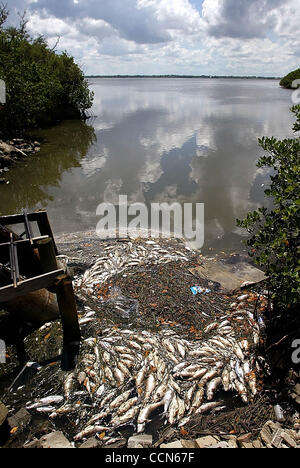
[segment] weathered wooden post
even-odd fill
[[[62,369],[68,371],[74,368],[76,364],[76,360],[79,352],[81,336],[78,318],[77,309],[71,278],[66,274],[59,276],[56,281],[56,285],[57,299],[60,312],[63,330],[64,342],[61,365]]]
[[[75,361],[79,351],[81,337],[76,304],[71,278],[66,274],[57,277],[55,287],[50,290],[56,292],[58,305],[60,313],[63,330],[63,334],[64,340],[62,358],[62,368],[65,370],[70,370],[75,367]],[[53,240],[49,238],[38,241],[37,244],[43,273],[47,273],[55,270],[58,268]]]

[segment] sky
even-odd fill
[[[43,34],[52,48],[60,37],[56,51],[60,52],[65,50],[73,56],[86,74],[107,75],[123,74],[128,75],[140,74],[219,75],[236,75],[243,76],[252,75],[281,77],[300,66],[300,0],[7,0],[7,6],[10,11],[10,23],[15,24],[19,14],[27,10],[28,28],[33,36]]]

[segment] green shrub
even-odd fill
[[[65,53],[59,54],[49,48],[43,37],[31,38],[26,30],[26,22],[22,21],[18,28],[3,28],[7,15],[6,9],[1,9],[0,14],[0,78],[6,82],[6,104],[0,108],[0,129],[5,132],[11,132],[40,125],[51,123],[64,118],[79,118],[85,115],[85,111],[92,106],[93,95],[88,88],[88,84],[84,77],[83,73],[72,57]]]
[[[296,80],[300,80],[300,68],[290,73],[286,76],[280,81],[280,86],[290,89],[292,89],[293,88],[292,83]],[[300,84],[297,86],[300,87]]]
[[[300,137],[278,141],[275,137],[269,138],[265,137],[258,141],[260,145],[267,153],[260,158],[257,167],[268,167],[273,169],[270,186],[264,194],[271,199],[272,205],[271,210],[263,207],[249,214],[244,221],[237,220],[238,226],[246,228],[251,235],[247,242],[250,249],[250,255],[255,258],[256,263],[264,269],[269,278],[274,305],[280,310],[285,310],[289,308],[297,309],[299,302],[300,285],[299,276],[300,265],[299,252],[300,206],[300,173],[299,169],[300,147]],[[296,106],[291,110],[296,114],[297,120],[293,130],[300,131],[300,106]]]

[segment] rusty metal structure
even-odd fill
[[[40,324],[60,318],[62,322],[64,341],[61,361],[63,370],[71,370],[75,366],[80,344],[80,331],[76,303],[71,279],[65,268],[59,266],[57,259],[57,249],[52,231],[46,211],[39,211],[27,214],[24,210],[23,214],[4,216],[0,216],[0,308],[12,313],[21,320],[25,320]]]

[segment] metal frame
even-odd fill
[[[71,278],[67,275],[63,269],[57,268],[56,257],[58,252],[46,210],[32,213],[25,213],[14,215],[4,216],[0,216],[0,225],[5,227],[14,225],[23,224],[25,230],[22,236],[26,235],[27,239],[21,239],[12,231],[10,231],[10,242],[0,242],[0,249],[8,248],[12,275],[12,283],[6,286],[0,287],[0,303],[6,303],[17,298],[41,289],[49,289],[56,294],[64,333],[64,347],[62,357],[62,366],[63,370],[70,370],[74,368],[79,350],[79,346],[81,337],[76,304]],[[42,274],[22,278],[19,273],[18,255],[18,251],[22,252],[23,247],[30,248],[30,257],[32,252],[32,258],[37,259],[34,250],[39,249],[39,260]],[[39,237],[33,237],[30,222],[37,222],[40,233]],[[40,242],[43,246],[38,246]],[[39,247],[43,248],[41,251]]]

